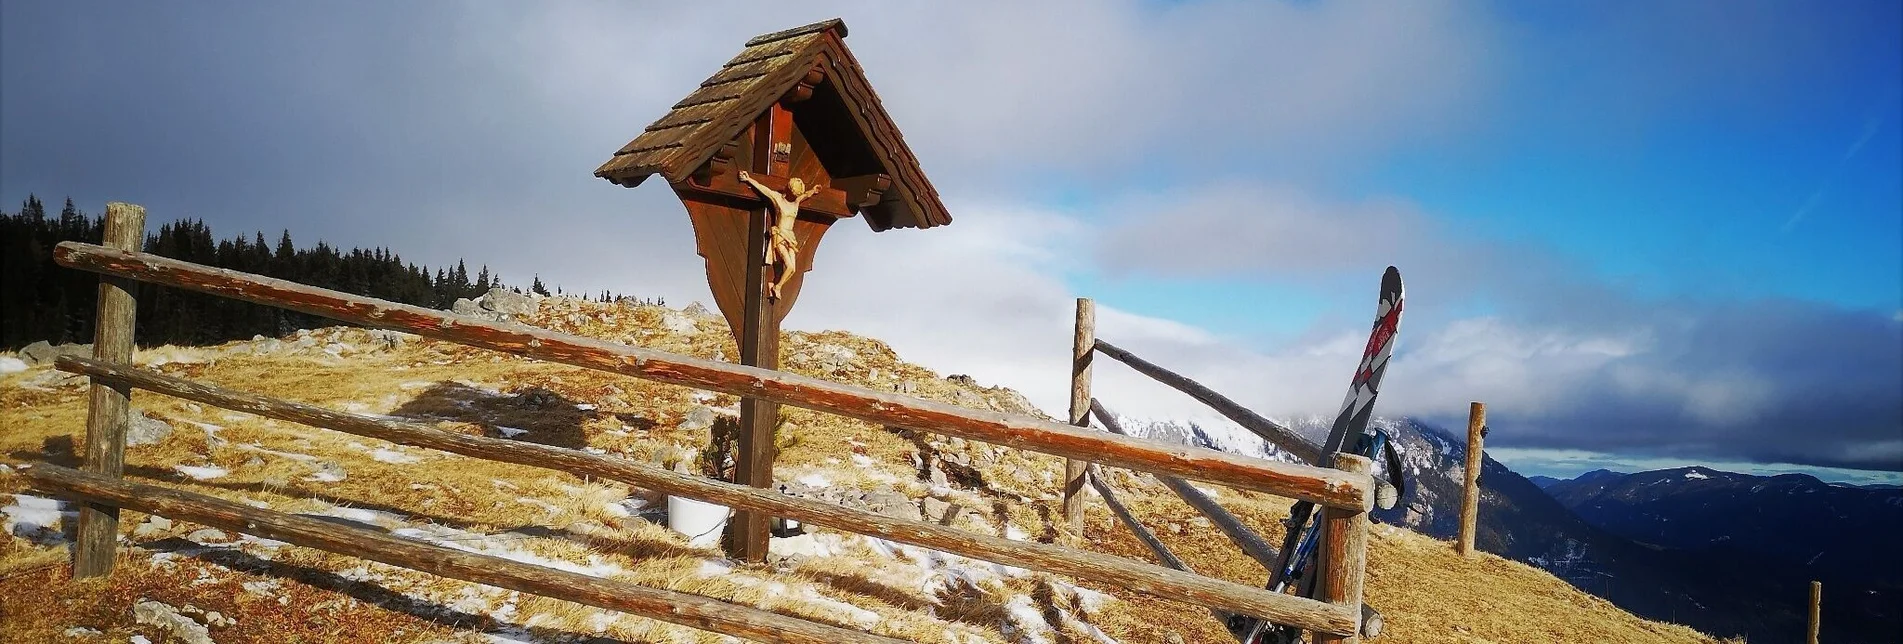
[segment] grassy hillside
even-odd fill
[[[775,543],[775,561],[760,566],[732,563],[647,520],[664,500],[646,491],[540,470],[428,452],[137,393],[133,403],[164,437],[128,449],[128,477],[279,510],[329,516],[459,548],[722,598],[903,638],[959,642],[1221,642],[1226,633],[1198,607],[827,530]],[[721,641],[712,634],[218,531],[126,513],[121,524],[129,542],[112,579],[74,582],[65,567],[73,508],[32,494],[12,470],[38,461],[74,465],[86,415],[84,382],[40,366],[0,377],[0,515],[10,536],[0,538],[0,642],[166,640],[163,611],[174,610],[219,642]],[[175,375],[348,411],[432,421],[447,429],[570,447],[644,461],[671,462],[706,440],[707,415],[733,413],[733,398],[387,333],[335,328],[205,348],[160,347],[139,352],[136,362]],[[831,499],[1009,538],[1061,540],[1056,492],[1061,459],[883,427],[788,407],[777,477],[791,486]],[[1640,620],[1535,568],[1489,556],[1470,561],[1454,556],[1448,543],[1382,525],[1373,537],[1367,598],[1388,616],[1383,642],[1712,642],[1688,628]],[[788,371],[985,409],[1038,414],[1017,393],[904,363],[883,343],[841,332],[791,333],[782,344]],[[703,358],[729,359],[737,353],[720,317],[661,308],[548,299],[530,323]],[[1151,477],[1118,472],[1110,477],[1130,505],[1200,572],[1255,585],[1264,573]],[[1287,500],[1222,488],[1217,500],[1275,539]],[[1092,498],[1085,540],[1094,550],[1147,559],[1140,545]],[[950,475],[934,486],[934,469]]]

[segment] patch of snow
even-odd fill
[[[537,499],[525,497],[520,497],[515,501],[525,504],[534,506],[542,509],[547,513],[552,515],[562,512],[562,508],[553,504]]]
[[[60,500],[24,494],[14,494],[14,504],[0,508],[0,517],[3,517],[7,533],[24,537],[28,537],[41,533],[60,534],[55,528],[67,515],[76,515],[76,511],[63,510],[63,504]]]
[[[830,480],[822,474],[816,473],[802,475],[796,479],[796,482],[810,487],[819,488],[823,488],[830,487],[832,484]]]
[[[851,459],[854,464],[861,467],[869,467],[874,463],[873,459],[865,455],[859,454],[852,454]]]
[[[340,470],[334,469],[325,469],[305,477],[303,480],[315,482],[339,482],[346,479],[347,475]]]
[[[395,450],[387,448],[377,448],[371,452],[372,458],[380,462],[396,464],[408,464],[420,462],[422,458]]]
[[[128,643],[131,644],[152,644],[151,640],[142,635],[134,635],[129,638]]]
[[[496,427],[499,433],[508,438],[515,438],[524,434],[528,433],[529,430],[518,428],[497,425]]]
[[[819,593],[808,585],[800,596],[808,602],[844,613],[853,625],[863,630],[869,630],[883,621],[883,617],[877,613],[851,604],[824,596]]]
[[[597,405],[593,404],[588,404],[584,403],[582,404],[576,404],[575,408],[582,411],[592,411],[598,409]]]
[[[188,477],[198,480],[208,480],[220,478],[230,473],[227,469],[215,466],[197,466],[175,465],[172,469]]]
[[[696,571],[700,576],[707,577],[721,577],[733,573],[733,567],[723,561],[709,560],[703,560],[700,564]]]
[[[1695,470],[1686,472],[1684,478],[1692,480],[1701,480],[1710,478],[1709,476]]]
[[[11,357],[0,357],[0,374],[18,373],[27,370],[27,364],[23,361],[17,358]]]
[[[1045,644],[1050,641],[1047,636],[1055,633],[1044,620],[1041,612],[1037,609],[1028,595],[1019,594],[1012,597],[1005,605],[1008,620],[1007,625],[1015,627],[1023,636],[1022,641],[1031,644]]]

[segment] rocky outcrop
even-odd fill
[[[18,357],[28,365],[50,364],[60,356],[69,355],[80,357],[89,357],[92,353],[92,344],[70,344],[53,345],[45,341],[40,341],[28,345],[17,352]]]

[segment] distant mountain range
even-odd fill
[[[1700,466],[1627,474],[1599,470],[1547,485],[1545,491],[1591,524],[1633,540],[1669,548],[1734,552],[1772,562],[1825,582],[1827,587],[1845,583],[1903,588],[1903,549],[1896,547],[1903,530],[1903,490],[1827,484],[1806,474],[1787,474],[1769,477],[1723,472]]]
[[[1825,639],[1840,642],[1899,642],[1903,636],[1903,577],[1885,572],[1895,570],[1898,511],[1903,509],[1903,492],[1827,485],[1807,476],[1751,477],[1693,468],[1630,475],[1597,471],[1572,480],[1521,476],[1491,458],[1484,458],[1476,542],[1481,550],[1539,567],[1637,615],[1684,624],[1721,637],[1742,635],[1754,644],[1802,641],[1810,579],[1825,581]],[[1451,541],[1457,534],[1465,455],[1465,438],[1412,419],[1375,419],[1401,448],[1411,485],[1394,509],[1375,512],[1376,519]],[[1283,457],[1239,428],[1226,425],[1201,427],[1220,448],[1258,456]],[[1190,422],[1168,421],[1144,425],[1137,433],[1165,439],[1188,439]],[[1287,423],[1313,438],[1326,432],[1326,418],[1304,418]],[[1869,574],[1858,577],[1844,572],[1861,561]]]

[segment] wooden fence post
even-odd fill
[[[82,469],[118,479],[123,473],[125,437],[130,421],[130,386],[95,383],[91,384],[85,456]],[[137,283],[129,278],[101,276],[98,288],[93,356],[97,360],[118,363],[130,363],[133,357]],[[76,546],[74,550],[73,575],[77,578],[105,575],[111,572],[115,558],[118,532],[118,507],[84,502],[80,507]],[[141,206],[117,202],[107,203],[102,245],[115,249],[137,251],[143,248],[145,211]]]
[[[1818,644],[1819,639],[1820,621],[1821,581],[1813,581],[1810,585],[1808,630],[1807,631],[1807,644]]]
[[[1484,402],[1471,402],[1468,429],[1462,505],[1456,550],[1461,556],[1471,557],[1475,555],[1474,546],[1479,497],[1478,478],[1484,462],[1485,406]]]
[[[1322,571],[1319,600],[1350,607],[1359,617],[1363,598],[1367,540],[1370,529],[1369,513],[1365,510],[1328,507],[1322,513],[1322,540],[1319,564]],[[1358,455],[1342,453],[1335,456],[1335,468],[1362,478],[1369,477],[1373,470],[1372,460]],[[1312,641],[1318,644],[1353,644],[1361,641],[1358,635],[1339,636],[1316,632]]]
[[[1077,298],[1069,408],[1069,423],[1075,426],[1087,428],[1090,410],[1091,392],[1091,367],[1095,343],[1094,320],[1094,302],[1088,298]],[[1084,518],[1083,505],[1085,498],[1083,490],[1090,462],[1067,458],[1063,494],[1063,507],[1065,519],[1072,533],[1080,538],[1083,534]]]

